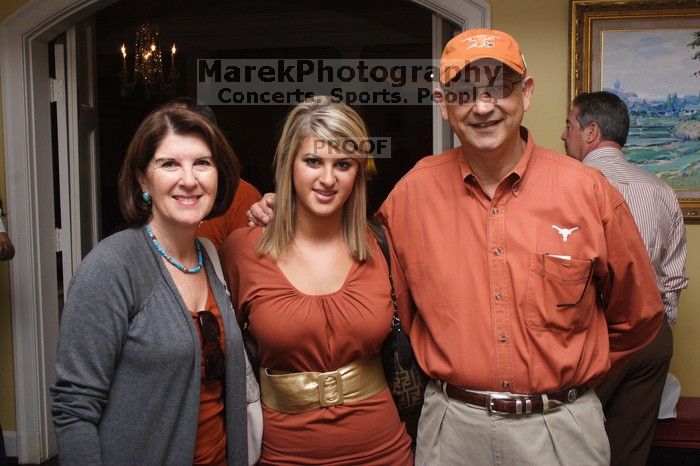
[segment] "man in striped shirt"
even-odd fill
[[[627,161],[621,150],[626,143],[630,120],[626,104],[616,94],[602,91],[581,94],[574,100],[566,121],[567,127],[562,135],[568,155],[598,169],[621,193],[629,206],[649,254],[654,269],[659,290],[664,304],[666,321],[653,341],[632,356],[623,367],[607,376],[596,389],[606,414],[606,427],[611,447],[611,465],[645,465],[652,441],[662,393],[673,350],[672,335],[669,325],[676,323],[678,302],[681,289],[687,288],[688,278],[685,271],[686,241],[683,219],[674,191],[663,181]]]

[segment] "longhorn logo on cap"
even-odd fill
[[[471,36],[472,37],[467,37],[461,42],[470,42],[471,44],[467,49],[476,48],[491,48],[495,46],[493,40],[500,37],[493,35],[482,34]]]

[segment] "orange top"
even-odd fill
[[[411,292],[402,294],[402,303],[412,296],[415,313],[405,307],[400,311],[419,361],[431,376],[465,388],[516,393],[545,393],[589,382],[604,374],[611,364],[645,345],[655,336],[663,316],[663,307],[648,256],[629,210],[620,193],[611,186],[599,172],[561,154],[536,146],[524,127],[520,133],[527,142],[525,152],[513,171],[501,181],[492,200],[484,193],[459,148],[423,159],[397,184],[377,214],[388,227],[401,269],[396,272],[398,286],[408,285]]]
[[[226,433],[224,414],[223,385],[223,379],[207,380],[205,374],[204,341],[199,324],[194,322],[201,342],[201,378],[199,418],[193,465],[225,466],[227,464]],[[208,292],[206,309],[214,314],[221,330],[220,340],[222,349],[225,355],[225,343],[221,315],[210,285],[208,285]],[[197,320],[197,311],[190,310],[193,319]]]
[[[262,199],[262,197],[258,190],[252,185],[244,180],[240,178],[236,192],[231,204],[225,213],[220,216],[202,222],[199,227],[197,234],[199,236],[203,236],[211,240],[214,245],[218,250],[231,232],[236,229],[247,226],[247,222],[246,213],[252,204]]]
[[[376,354],[389,333],[392,316],[388,270],[377,245],[373,245],[374,260],[353,264],[341,288],[337,292],[321,295],[306,295],[292,285],[269,255],[259,257],[255,251],[262,232],[261,228],[245,228],[235,231],[226,241],[222,249],[224,271],[239,321],[248,321],[251,334],[258,343],[261,366],[288,371],[332,371],[349,363]],[[405,466],[413,464],[410,440],[400,419],[388,387],[375,395],[361,401],[294,414],[277,412],[263,405],[264,432],[260,465],[272,464]]]

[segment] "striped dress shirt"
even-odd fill
[[[594,149],[584,157],[583,163],[598,169],[622,195],[627,202],[650,256],[665,309],[665,317],[671,326],[677,321],[677,310],[680,291],[688,286],[688,278],[685,268],[687,252],[685,229],[683,219],[676,196],[672,188],[660,179],[628,162],[620,150],[610,147]]]

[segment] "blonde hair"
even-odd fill
[[[293,176],[293,168],[295,157],[305,139],[310,136],[320,139],[330,146],[339,150],[348,146],[361,148],[368,137],[365,123],[357,113],[344,103],[333,101],[329,96],[316,96],[296,105],[287,116],[274,158],[273,165],[275,173],[276,193],[275,215],[263,234],[256,250],[261,255],[268,253],[275,259],[281,257],[293,243],[294,235],[296,204]],[[347,156],[359,159],[359,167],[351,193],[343,207],[343,231],[346,244],[353,258],[361,262],[372,257],[367,227],[365,166],[368,154],[359,149]],[[350,145],[345,142],[356,143]]]

